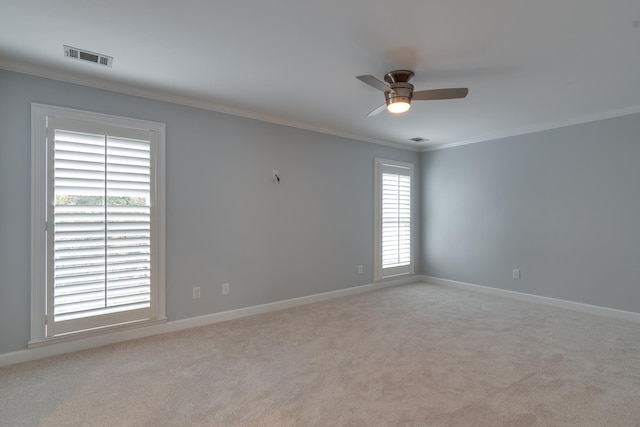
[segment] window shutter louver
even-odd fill
[[[148,312],[151,307],[151,206],[152,190],[151,185],[152,165],[150,140],[81,132],[56,128],[53,142],[52,189],[49,238],[53,247],[49,271],[49,310],[53,315],[50,335],[81,329],[100,327],[104,323],[125,322],[150,317]]]
[[[410,230],[411,219],[410,204],[410,194],[411,188],[409,176],[382,173],[382,268],[387,268],[410,264],[411,241]]]
[[[107,279],[109,291],[107,298],[107,306],[122,309],[128,309],[148,307],[150,302],[150,280],[151,276],[150,255],[150,147],[148,141],[139,141],[120,138],[107,138]],[[122,201],[132,201],[132,204],[126,204]]]

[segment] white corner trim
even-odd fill
[[[39,359],[71,352],[78,351],[120,342],[209,325],[221,322],[285,309],[375,290],[420,281],[419,276],[408,276],[403,278],[358,286],[301,297],[216,313],[143,327],[139,327],[85,338],[1,354],[0,355],[0,367]]]
[[[451,287],[476,292],[544,305],[612,318],[620,320],[625,320],[640,324],[640,313],[626,311],[565,300],[513,291],[474,284],[427,276],[419,276],[422,281],[427,283]]]

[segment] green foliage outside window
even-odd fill
[[[61,206],[104,206],[104,196],[67,195],[56,195],[56,205]],[[108,206],[148,206],[147,202],[145,197],[121,197],[109,196],[107,198]]]

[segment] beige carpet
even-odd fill
[[[0,426],[491,426],[638,426],[640,422],[640,325],[633,323],[431,285],[419,284],[401,286],[167,335],[138,340],[0,369]]]

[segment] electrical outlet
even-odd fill
[[[230,284],[228,283],[224,283],[222,286],[222,294],[225,295],[229,295],[230,291]]]
[[[192,295],[193,299],[199,299],[200,297],[201,292],[201,288],[199,287],[194,287],[192,290]]]
[[[513,269],[513,278],[516,279],[520,279],[520,270],[518,269]]]
[[[363,272],[363,265],[358,265],[358,274],[362,274]]]

